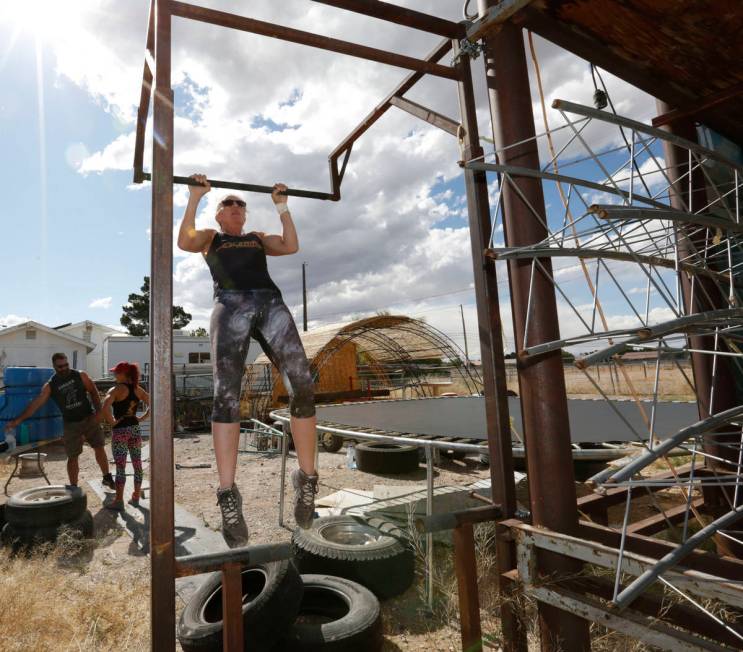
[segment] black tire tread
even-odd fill
[[[14,526],[35,528],[52,527],[71,522],[83,515],[87,508],[87,495],[80,487],[68,488],[63,485],[52,485],[48,486],[35,487],[21,491],[11,496],[5,504],[5,521]],[[67,499],[46,503],[34,503],[26,500],[27,496],[33,493],[45,490],[60,490],[64,490],[67,494]]]
[[[364,442],[358,444],[355,448],[356,467],[363,472],[382,474],[397,474],[408,473],[418,470],[420,463],[418,449],[414,446],[392,445],[396,448],[388,448],[389,444],[377,442]]]

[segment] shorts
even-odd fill
[[[68,421],[64,423],[64,432],[62,438],[66,454],[70,458],[78,457],[81,454],[83,446],[83,438],[93,448],[97,448],[105,445],[105,437],[99,423],[96,420],[95,414],[83,420],[72,422]]]
[[[241,384],[245,369],[245,364],[251,336],[256,339],[269,359],[277,368],[290,395],[290,411],[293,416],[303,418],[315,415],[314,396],[314,384],[305,352],[294,321],[279,292],[272,290],[227,291],[219,290],[216,294],[210,325],[214,387],[214,398],[212,421],[219,423],[235,423],[240,421],[240,404]]]

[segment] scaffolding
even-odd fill
[[[176,17],[264,35],[411,70],[406,78],[329,154],[330,192],[289,189],[287,195],[337,201],[353,145],[391,106],[405,111],[458,138],[466,191],[476,295],[494,505],[487,511],[454,519],[464,650],[482,650],[471,523],[497,518],[497,581],[505,599],[519,589],[538,600],[542,650],[590,650],[588,620],[667,649],[739,649],[743,634],[704,600],[727,604],[727,616],[743,611],[743,561],[695,549],[715,535],[719,553],[740,553],[740,535],[731,529],[742,510],[741,455],[739,313],[739,165],[696,143],[692,117],[740,143],[743,130],[729,102],[743,91],[739,45],[722,52],[716,43],[739,43],[743,9],[703,0],[687,10],[684,23],[675,23],[645,0],[617,9],[613,1],[479,0],[479,19],[456,23],[377,0],[314,0],[441,36],[444,40],[423,60],[173,0],[151,0],[134,159],[134,182],[152,179],[152,433],[151,606],[153,650],[175,648],[175,576],[208,570],[223,571],[224,649],[242,649],[240,568],[253,561],[285,558],[291,552],[282,546],[252,547],[197,559],[175,559],[173,542],[172,278],[173,183],[195,183],[173,174],[173,93],[171,87],[171,21]],[[615,473],[595,479],[596,492],[577,500],[573,473],[561,348],[600,340],[608,344],[599,357],[615,359],[620,349],[666,348],[679,342],[691,358],[701,420],[672,439],[691,453],[691,464],[648,475],[640,473],[667,451],[653,440],[653,412],[644,412],[651,437],[647,451]],[[532,31],[668,102],[652,127],[603,111],[563,101],[554,104],[565,124],[536,135],[522,28]],[[529,478],[531,515],[517,514],[495,258],[507,260]],[[458,122],[403,97],[426,74],[455,83],[461,108]],[[490,161],[480,145],[470,61],[483,52],[495,150]],[[682,505],[639,522],[630,519],[633,490],[651,496],[669,485],[681,492]],[[607,152],[588,146],[589,124],[620,129],[626,160],[612,171],[606,163]],[[639,322],[633,329],[610,329],[600,294],[609,285],[622,294]],[[501,601],[502,649],[526,650],[525,630],[512,599]],[[572,296],[552,260],[576,257],[589,292],[587,307]],[[645,279],[644,306],[626,292],[615,265],[633,265]],[[496,210],[504,224],[505,242],[495,247],[486,173],[500,175]],[[545,184],[555,184],[565,210],[562,225],[549,221],[545,207]],[[152,173],[144,172],[144,136],[151,95],[155,106]],[[585,332],[569,338],[560,337],[558,299]],[[682,542],[676,545],[648,536],[676,523],[684,523]],[[210,180],[211,186],[271,193],[270,186]],[[624,503],[626,516],[620,529],[606,527],[608,509]],[[645,590],[657,580],[683,600],[668,606],[664,594]],[[594,173],[563,174],[576,161],[575,146]],[[713,161],[733,176],[721,183],[709,171]],[[660,328],[650,314],[661,305],[671,316]],[[583,572],[588,566],[609,568],[615,579]],[[540,163],[540,137],[551,152],[547,166]],[[683,49],[696,54],[680,67],[674,59]],[[590,375],[592,357],[579,358],[578,367]],[[688,524],[693,516],[701,528],[692,534]],[[451,51],[452,65],[439,63]]]

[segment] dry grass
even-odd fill
[[[30,555],[12,555],[7,548],[0,551],[0,595],[4,597],[2,604],[3,633],[0,642],[0,649],[4,651],[63,651],[90,652],[102,650],[149,650],[149,576],[145,573],[121,573],[119,569],[109,575],[95,576],[88,573],[88,565],[95,543],[63,535],[56,545],[37,549]]]

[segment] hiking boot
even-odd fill
[[[233,548],[247,545],[249,533],[242,512],[242,498],[237,488],[234,484],[230,489],[219,489],[217,492],[217,500],[221,510],[222,518],[222,536],[229,547]]]
[[[311,527],[315,512],[315,503],[314,498],[318,491],[318,474],[308,475],[300,469],[295,469],[291,475],[291,480],[295,491],[294,504],[294,514],[295,520],[298,526],[303,529],[307,529]]]
[[[115,491],[115,482],[113,477],[111,473],[104,474],[101,482],[103,486],[105,486]]]

